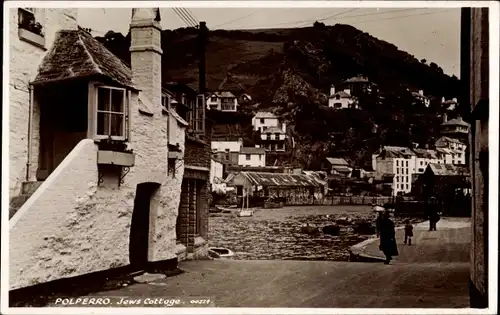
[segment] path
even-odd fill
[[[400,256],[394,257],[394,263],[402,262],[409,263],[432,262],[466,262],[469,258],[469,248],[471,240],[470,227],[470,218],[442,218],[437,226],[437,231],[429,231],[429,222],[424,222],[414,226],[414,236],[412,240],[412,246],[404,245],[404,230],[400,228],[396,230],[396,236]],[[356,255],[363,257],[374,258],[384,260],[384,255],[379,249],[379,240],[374,238],[351,247],[351,251]]]
[[[457,308],[468,307],[468,281],[469,277],[468,248],[467,243],[470,238],[470,228],[465,227],[470,223],[464,221],[443,219],[436,232],[424,231],[425,225],[418,225],[415,229],[415,246],[400,247],[401,255],[393,264],[320,261],[246,260],[221,260],[189,261],[180,263],[180,267],[186,273],[145,284],[135,284],[116,290],[97,293],[91,296],[142,298],[152,297],[173,298],[210,298],[216,307],[290,307],[361,308]]]

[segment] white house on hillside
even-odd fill
[[[343,91],[335,92],[335,87],[332,85],[330,89],[330,93],[328,106],[331,108],[337,109],[356,108],[356,100],[351,94],[350,89],[344,89]]]
[[[285,147],[286,135],[282,129],[278,127],[271,127],[264,129],[261,133],[261,146],[266,149],[270,151],[285,151]]]
[[[435,146],[438,148],[446,148],[453,152],[452,164],[465,164],[466,160],[465,158],[467,145],[459,140],[454,138],[443,136],[436,141]]]
[[[403,193],[407,193],[411,192],[412,174],[415,173],[416,159],[416,155],[413,151],[406,147],[384,146],[381,150],[379,154],[375,154],[372,156],[373,168],[377,174],[386,175],[394,174],[393,187],[393,194],[396,195],[401,192]]]
[[[242,147],[240,150],[238,163],[240,166],[253,167],[264,167],[266,164],[266,152],[264,148],[250,147]]]
[[[424,95],[424,91],[422,90],[417,91],[419,92],[413,92],[411,93],[415,100],[416,101],[422,102],[426,107],[429,107],[430,105],[430,98]]]
[[[228,91],[222,91],[218,92],[213,92],[207,99],[206,103],[208,109],[216,110],[226,112],[236,112],[238,109],[238,100],[236,96],[232,93]]]
[[[243,140],[240,138],[236,139],[212,140],[211,145],[212,152],[216,157],[219,160],[225,164],[238,165],[239,158],[239,154],[240,150],[243,145]]]
[[[272,127],[276,127],[280,128],[283,132],[286,132],[286,124],[284,123],[280,123],[279,117],[272,113],[263,111],[261,111],[256,113],[256,114],[252,119],[252,125],[254,130],[256,131],[260,131],[261,132],[268,128]]]

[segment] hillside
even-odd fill
[[[448,99],[459,95],[459,79],[444,74],[442,69],[433,62],[422,61],[390,44],[348,25],[337,24],[332,26],[316,23],[313,27],[282,29],[231,31],[220,30],[210,31],[206,55],[207,75],[207,86],[209,90],[223,89],[247,91],[262,108],[270,108],[283,116],[288,121],[290,145],[294,147],[284,159],[298,166],[315,168],[322,157],[328,155],[344,155],[360,166],[367,163],[371,153],[383,144],[400,145],[410,145],[413,141],[424,145],[436,138],[443,111],[440,102],[442,95]],[[198,77],[196,29],[165,30],[162,34],[163,61],[162,72],[164,81],[179,81],[197,88]],[[330,84],[339,85],[342,81],[359,74],[366,76],[373,82],[377,83],[383,99],[373,95],[360,96],[361,111],[334,111],[325,107]],[[110,31],[105,37],[96,37],[121,59],[129,63],[130,36]],[[426,95],[434,97],[430,108],[412,104],[412,99],[407,89],[412,91],[422,89]],[[449,113],[450,118],[457,113]]]

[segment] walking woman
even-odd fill
[[[389,264],[393,256],[398,256],[399,252],[397,247],[395,233],[395,226],[393,222],[390,218],[390,213],[387,209],[384,213],[383,218],[380,223],[380,244],[379,248],[384,254],[386,258],[383,264]]]

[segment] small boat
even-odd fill
[[[238,217],[248,217],[253,216],[253,212],[255,212],[251,209],[246,209],[238,211],[238,214],[237,212]]]
[[[219,259],[231,259],[236,254],[230,250],[226,248],[209,247],[208,250],[208,252],[210,256],[211,257]]]
[[[236,208],[232,207],[227,207],[215,206],[216,209],[220,211],[218,212],[226,213],[230,213]]]

